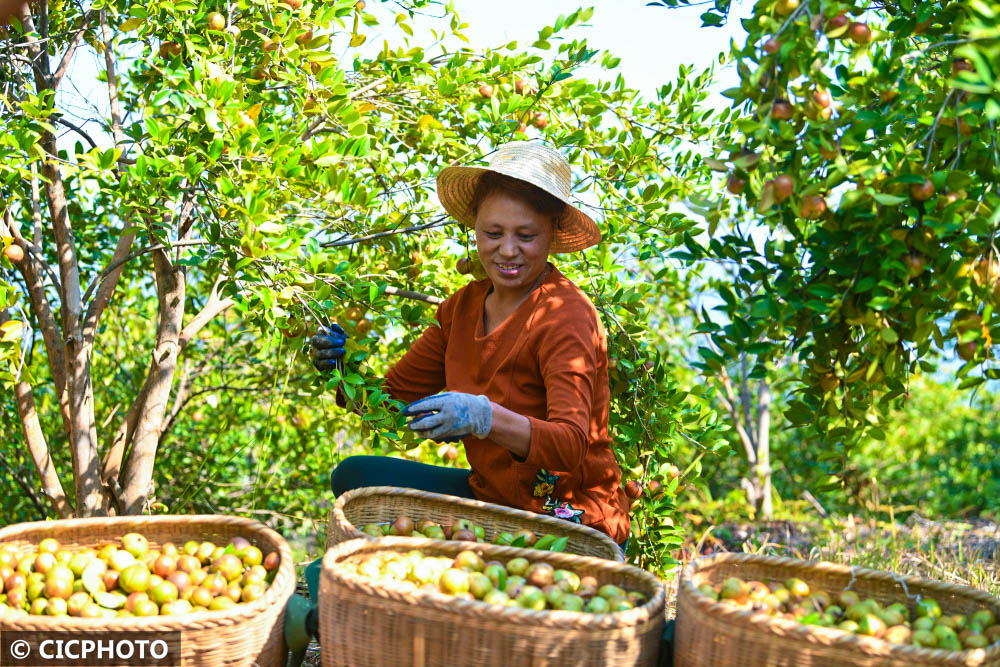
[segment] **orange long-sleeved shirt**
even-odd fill
[[[470,485],[478,499],[547,514],[595,527],[621,543],[629,536],[628,502],[620,485],[621,473],[612,451],[608,429],[609,397],[606,340],[597,312],[585,294],[555,269],[490,335],[484,335],[484,301],[492,285],[488,279],[470,283],[438,306],[437,325],[428,328],[386,376],[386,388],[395,399],[410,402],[445,390],[486,395],[490,400],[528,418],[531,424],[530,448],[526,458],[520,462],[506,448],[487,439],[470,436],[463,439],[471,468]]]

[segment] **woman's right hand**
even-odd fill
[[[347,335],[342,327],[334,323],[327,327],[319,327],[316,334],[311,337],[311,355],[314,367],[321,372],[328,372],[340,366],[339,360],[345,356],[345,346]]]

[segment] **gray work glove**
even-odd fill
[[[488,436],[492,427],[492,403],[486,396],[455,392],[445,392],[418,400],[406,406],[403,410],[403,415],[413,417],[408,426],[422,437],[440,442],[454,441],[470,434],[482,439]]]

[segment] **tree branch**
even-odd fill
[[[418,300],[437,305],[439,305],[445,301],[439,297],[418,292],[406,290],[402,290],[392,286],[388,286],[385,290],[385,294],[391,295],[414,300]]]
[[[39,421],[33,398],[30,384],[23,380],[16,383],[14,387],[16,403],[24,437],[44,493],[62,518],[68,518],[73,515],[73,509],[68,500],[51,458]],[[10,320],[7,310],[3,308],[0,312],[0,325]]]
[[[57,68],[51,79],[51,85],[53,89],[57,89],[68,68],[73,56],[82,40],[84,34],[90,23],[99,11],[91,9],[82,17],[80,26],[77,30],[63,55]]]
[[[204,326],[210,322],[218,315],[236,303],[232,298],[222,298],[218,290],[224,278],[220,276],[213,287],[208,301],[202,309],[181,331],[178,341],[178,345],[182,350],[194,339]]]

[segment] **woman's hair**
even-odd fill
[[[525,181],[491,171],[486,171],[479,178],[475,188],[471,202],[471,209],[474,216],[478,214],[478,209],[489,196],[498,193],[504,193],[518,198],[526,203],[539,214],[550,218],[556,230],[561,228],[561,221],[568,207],[566,203],[538,187]]]

